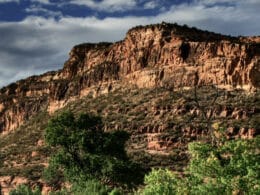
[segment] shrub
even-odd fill
[[[10,191],[9,194],[10,195],[41,195],[41,192],[39,188],[37,188],[33,191],[31,188],[26,185],[22,184],[23,185],[19,185],[16,189]]]
[[[175,188],[176,182],[176,178],[175,176],[170,170],[166,169],[157,169],[159,170],[153,169],[150,173],[150,174],[145,176],[145,180],[144,182],[146,185],[144,189],[141,194],[148,195],[160,194],[169,195],[174,194],[176,193]]]
[[[109,188],[104,185],[102,185],[99,181],[95,180],[86,180],[88,181],[81,182],[73,185],[72,190],[72,194],[77,195],[90,195],[88,194],[95,195],[107,195],[109,192]]]

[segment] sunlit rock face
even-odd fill
[[[0,132],[4,134],[17,128],[33,115],[41,110],[47,109],[51,113],[63,107],[69,102],[90,94],[98,95],[119,88],[131,86],[142,88],[146,87],[150,88],[167,85],[171,85],[176,88],[180,86],[189,87],[196,85],[201,85],[214,84],[221,88],[229,90],[240,88],[252,92],[260,88],[260,37],[231,37],[174,24],[161,23],[163,24],[136,27],[128,31],[124,40],[114,43],[83,44],[73,47],[70,53],[69,59],[65,63],[63,69],[55,72],[49,72],[39,76],[33,76],[17,82],[5,87],[0,90]]]

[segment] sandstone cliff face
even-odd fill
[[[112,45],[104,43],[94,45],[92,44],[85,44],[77,46],[72,50],[70,58],[66,64],[61,78],[69,77],[69,79],[81,77],[80,84],[81,89],[95,84],[119,79],[126,83],[131,83],[141,87],[151,87],[161,84],[165,81],[171,81],[177,86],[181,84],[187,86],[191,86],[195,84],[209,84],[211,83],[227,87],[236,87],[238,86],[250,89],[257,88],[260,86],[258,76],[260,72],[259,67],[260,46],[257,42],[241,41],[237,38],[233,38],[220,35],[168,24],[150,26],[135,28],[128,32],[126,38],[122,41]]]
[[[28,78],[24,80],[19,81],[1,89],[0,92],[0,132],[4,134],[11,130],[13,130],[20,126],[26,120],[32,115],[33,115],[42,109],[46,108],[48,104],[49,94],[50,91],[49,86],[53,76],[55,72],[50,72],[40,76],[33,76]]]
[[[117,88],[132,85],[140,88],[149,87],[154,87],[166,85],[171,85],[175,88],[182,86],[190,87],[196,85],[215,84],[222,88],[231,89],[237,87],[252,91],[257,90],[260,86],[260,45],[257,37],[249,38],[238,38],[230,37],[173,24],[161,23],[163,24],[132,28],[127,34],[125,39],[115,43],[83,44],[75,46],[70,52],[70,56],[63,69],[57,72],[53,72],[19,81],[0,90],[0,132],[5,133],[16,128],[32,115],[47,107],[50,113],[65,106],[69,102],[87,95],[91,93],[95,95],[108,92]]]

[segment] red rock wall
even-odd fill
[[[183,26],[162,23],[158,25],[153,25],[142,27],[137,27],[129,30],[124,40],[115,43],[83,44],[76,46],[71,50],[69,59],[64,65],[62,70],[55,72],[47,73],[41,76],[34,76],[10,85],[0,90],[0,132],[4,133],[17,128],[28,118],[42,109],[48,107],[49,112],[53,112],[58,109],[63,107],[69,102],[93,92],[97,94],[104,93],[115,88],[135,85],[140,88],[145,87],[152,87],[172,84],[175,88],[183,85],[187,87],[191,87],[195,85],[215,84],[220,87],[230,89],[238,87],[251,91],[257,90],[260,86],[260,46],[258,37],[252,37],[236,38],[213,33]]]

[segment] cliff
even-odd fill
[[[175,88],[184,87],[188,88],[197,85],[203,85],[214,84],[221,88],[229,89],[240,88],[252,92],[257,90],[260,86],[260,45],[258,37],[231,37],[174,24],[163,23],[155,25],[143,26],[136,27],[128,31],[124,40],[114,43],[82,44],[76,46],[71,50],[70,55],[62,70],[55,72],[50,72],[39,76],[35,76],[19,81],[1,89],[0,92],[0,132],[4,134],[19,127],[26,120],[41,110],[48,109],[49,114],[63,107],[69,102],[85,96],[89,94],[96,95],[109,92],[119,88],[133,86],[140,88],[150,88],[171,85]]]
[[[32,186],[39,185],[45,193],[51,189],[42,179],[42,171],[46,166],[53,149],[44,144],[44,130],[50,117],[63,110],[70,110],[74,113],[88,112],[100,115],[103,120],[105,131],[122,130],[128,131],[131,136],[127,146],[127,151],[130,157],[147,167],[167,166],[180,172],[187,163],[187,144],[194,140],[208,138],[201,111],[194,100],[194,86],[198,86],[197,96],[201,104],[205,104],[206,115],[212,115],[212,126],[225,128],[225,134],[228,139],[241,138],[251,138],[260,133],[260,96],[259,92],[260,82],[260,37],[231,37],[174,24],[161,23],[163,24],[136,27],[128,31],[124,40],[115,43],[81,44],[73,47],[63,69],[24,79],[0,89],[0,183],[4,195],[20,183],[27,183]],[[218,97],[215,103],[210,103],[218,92]],[[211,83],[218,87],[217,91],[210,87]]]

